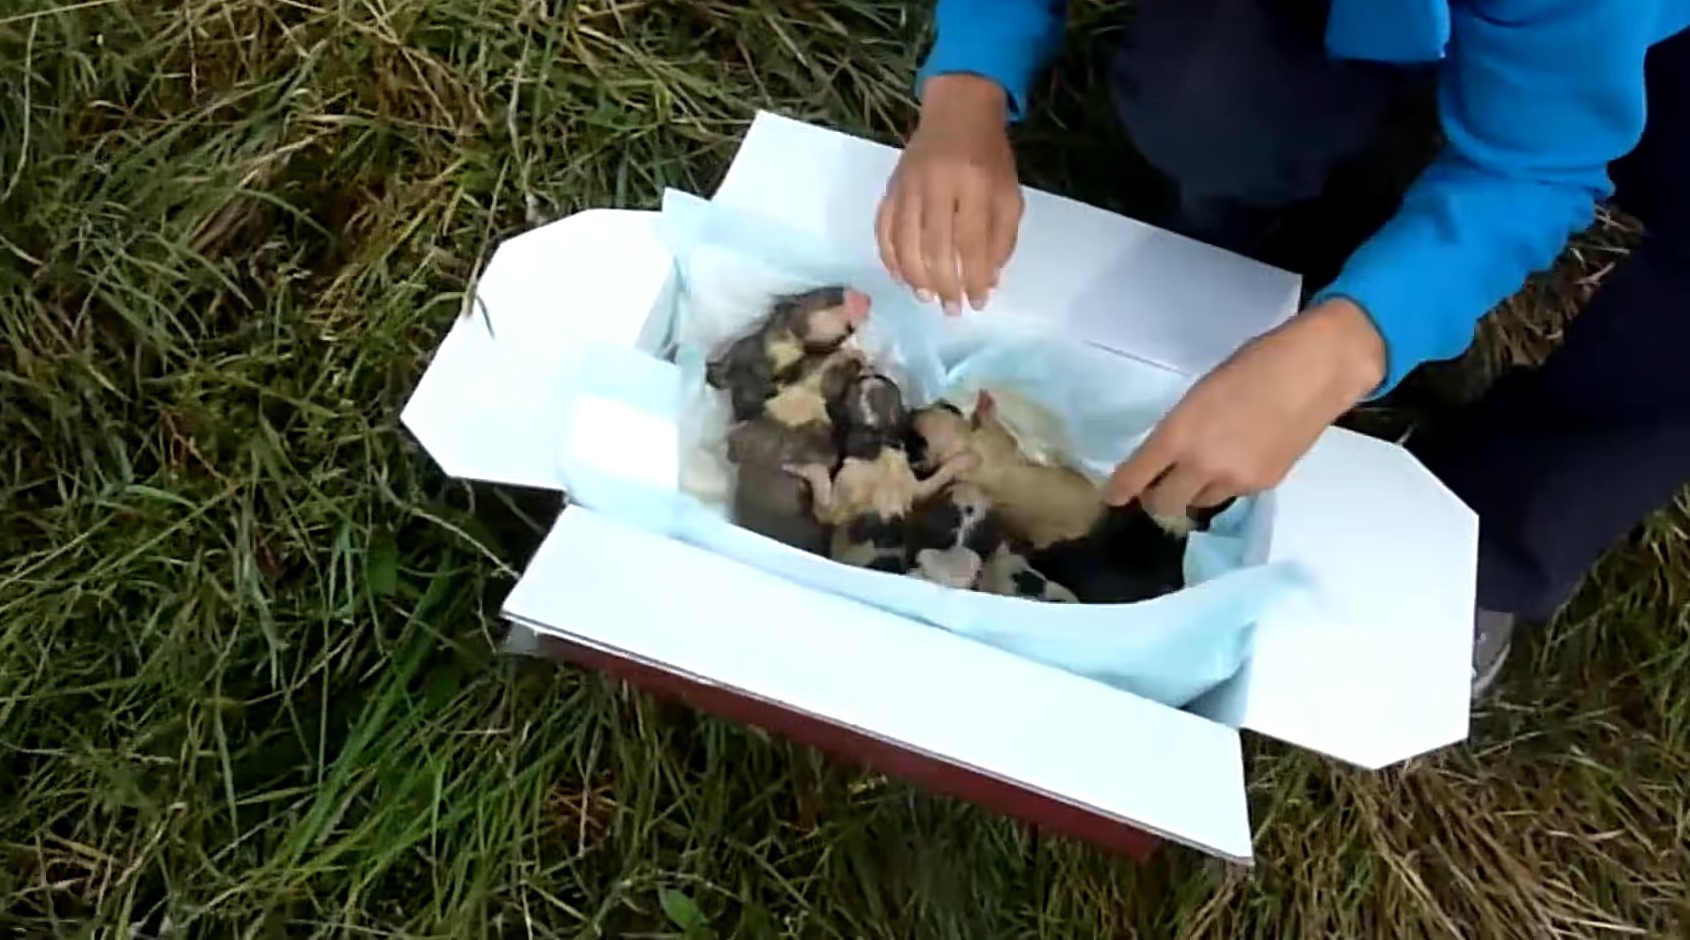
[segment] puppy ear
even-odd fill
[[[995,411],[996,403],[990,392],[983,388],[977,393],[976,401],[971,421],[973,427],[978,429],[983,422],[992,418]]]

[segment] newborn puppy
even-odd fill
[[[807,358],[796,382],[780,387],[757,418],[736,424],[726,436],[728,458],[738,467],[733,499],[733,518],[738,525],[818,555],[828,550],[827,529],[819,523],[810,505],[806,485],[786,467],[813,467],[830,474],[839,462],[839,451],[831,415],[852,379],[863,366],[861,355],[854,350],[840,349],[826,355]]]
[[[869,315],[869,300],[863,293],[840,286],[829,286],[775,299],[768,317],[751,333],[730,343],[720,354],[706,364],[706,381],[711,387],[728,392],[735,420],[747,420],[757,415],[764,404],[800,368],[807,356],[837,350],[855,331]]]
[[[865,373],[851,383],[840,403],[844,460],[835,475],[814,464],[788,466],[788,471],[809,484],[813,509],[819,522],[834,527],[830,556],[842,563],[901,573],[909,569],[908,517],[914,505],[942,488],[976,458],[966,453],[940,465],[928,480],[918,480],[903,447],[906,411],[897,385],[881,374]]]
[[[980,487],[1004,518],[1007,528],[1028,542],[1028,565],[1066,586],[1088,603],[1120,603],[1144,600],[1183,588],[1184,537],[1198,522],[1189,517],[1166,519],[1152,517],[1137,502],[1118,508],[1105,505],[1099,485],[1074,468],[1037,463],[1023,454],[1012,435],[996,417],[989,394],[982,392],[971,420],[948,405],[923,409],[912,417],[912,432],[918,437],[925,464],[973,453],[978,460],[961,478]]]
[[[972,588],[989,593],[1054,602],[1076,602],[1075,594],[1035,570],[1024,553],[1026,547],[1011,537],[983,491],[970,483],[956,482],[917,509],[911,523],[917,575],[955,588]]]
[[[1132,603],[1151,599],[1185,588],[1184,561],[1187,529],[1170,530],[1134,503],[1124,507],[1112,507],[1100,517],[1096,526],[1082,537],[1049,543],[1028,553],[1028,563],[1073,587],[1076,593],[1090,603]]]
[[[935,466],[962,454],[972,453],[977,459],[962,479],[980,488],[1010,529],[1038,548],[1057,542],[1081,537],[1093,529],[1106,509],[1100,488],[1086,476],[1073,468],[1036,463],[1023,454],[1011,433],[995,417],[989,395],[981,393],[972,419],[963,416],[959,410],[945,403],[918,410],[910,420],[923,466]]]

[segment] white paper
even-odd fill
[[[832,594],[808,590],[788,580],[581,508],[565,511],[505,604],[505,614],[542,630],[829,721],[1027,787],[1188,845],[1245,862],[1251,841],[1237,733],[1199,717],[1158,705]]]

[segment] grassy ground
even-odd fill
[[[1690,922],[1690,550],[1682,508],[1664,513],[1601,567],[1559,622],[1531,635],[1468,746],[1371,776],[1255,739],[1250,743],[1260,865],[1253,875],[1218,875],[1179,850],[1141,868],[629,692],[594,678],[492,656],[496,606],[553,509],[547,498],[446,482],[396,425],[396,413],[491,243],[529,224],[590,205],[649,206],[663,184],[708,192],[756,105],[892,140],[910,117],[905,94],[926,6],[864,0],[581,0],[15,0],[0,6],[0,783],[0,924],[23,935],[628,937],[654,935],[893,937],[1681,935]],[[1030,180],[1117,206],[1119,154],[1086,68],[1080,53],[1059,86],[1060,109],[1024,131]],[[1533,296],[1564,308],[1616,251],[1596,242]],[[1540,350],[1555,322],[1529,303],[1487,351]],[[1075,29],[1095,47],[1117,11],[1081,2]]]

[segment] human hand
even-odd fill
[[[925,303],[940,298],[947,314],[958,314],[964,299],[980,310],[1014,248],[1023,202],[1006,127],[1007,101],[1004,90],[991,80],[968,73],[935,76],[926,82],[920,122],[890,179],[876,215],[876,231],[882,263],[893,277],[912,288]]]
[[[1385,342],[1363,309],[1348,300],[1334,299],[1304,312],[1280,327],[1252,341],[1191,387],[1133,454],[1117,467],[1104,492],[1108,504],[1124,505],[1136,497],[1152,515],[1179,517],[1190,507],[1205,508],[1276,486],[1328,425],[1377,387],[1386,372]]]

